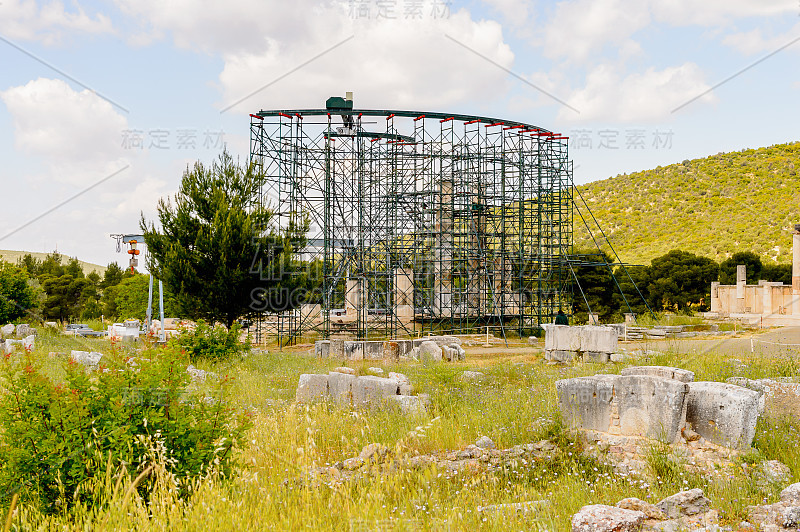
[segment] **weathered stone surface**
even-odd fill
[[[462,344],[462,340],[455,336],[443,335],[445,336],[429,336],[421,338],[415,339],[413,341],[414,346],[418,346],[427,341],[431,341],[435,342],[438,346],[443,347],[443,346],[460,345]]]
[[[400,346],[398,342],[394,341],[383,341],[383,359],[395,361],[399,359],[400,353]]]
[[[431,362],[438,362],[442,360],[442,349],[435,341],[424,341],[419,346],[419,360],[424,363]]]
[[[662,500],[657,503],[656,507],[662,511],[669,519],[679,518],[685,516],[690,516],[707,512],[711,501],[705,497],[703,491],[699,488],[695,488],[677,493]]]
[[[646,517],[643,512],[630,510],[600,504],[585,506],[571,518],[571,532],[630,532],[639,531]]]
[[[485,380],[486,376],[484,373],[475,371],[464,371],[461,375],[459,379],[470,382],[481,382]]]
[[[475,443],[476,447],[483,449],[494,449],[496,446],[494,442],[487,436],[481,436]]]
[[[23,338],[32,335],[36,335],[36,329],[28,325],[30,324],[20,324],[16,326],[16,330],[15,335],[18,337]]]
[[[364,341],[343,341],[343,358],[350,360],[364,360]]]
[[[27,351],[33,351],[35,347],[35,335],[31,334],[22,339],[21,342],[22,347]]]
[[[352,403],[352,384],[356,379],[355,375],[348,373],[342,373],[335,370],[328,374],[328,392],[331,399],[337,406],[344,407],[349,407]]]
[[[694,381],[694,373],[690,371],[679,368],[663,366],[634,366],[622,369],[621,375],[647,375],[677,380],[682,382],[689,383]]]
[[[800,527],[800,506],[793,506],[784,509],[781,516],[781,525],[785,528],[796,528]]]
[[[382,368],[378,367],[369,367],[367,371],[371,374],[379,376],[383,376],[384,371]]]
[[[321,340],[315,342],[315,356],[318,358],[329,358],[330,354],[330,350],[331,342],[328,340]]]
[[[380,360],[384,358],[384,341],[363,341],[363,358],[366,360]]]
[[[545,350],[545,360],[552,362],[563,363],[567,363],[571,362],[575,359],[576,355],[576,351],[552,350]]]
[[[585,362],[598,363],[608,363],[610,355],[608,352],[599,352],[587,351],[583,353],[583,359]]]
[[[763,415],[775,419],[782,419],[788,416],[800,422],[800,382],[784,382],[773,379],[763,379],[753,380],[742,377],[733,377],[726,380],[727,383],[745,387],[762,393],[760,400],[760,411]]]
[[[363,406],[379,406],[385,402],[387,398],[398,395],[399,387],[399,383],[393,379],[371,376],[362,376],[355,379],[352,385],[353,405],[358,407]]]
[[[296,392],[296,398],[297,402],[310,402],[326,400],[328,396],[328,382],[329,376],[324,374],[302,374],[299,379],[299,383]]]
[[[332,370],[334,372],[347,374],[351,375],[355,375],[356,373],[355,369],[347,367],[341,366],[337,367]]]
[[[388,378],[396,381],[400,384],[411,384],[409,378],[404,374],[397,372],[389,372]]]
[[[613,353],[617,351],[618,345],[618,335],[616,330],[612,327],[602,326],[587,325],[581,327],[580,340],[580,351],[587,352],[592,352]]]
[[[747,449],[753,440],[758,414],[759,392],[729,384],[714,382],[695,382],[688,384],[689,392],[686,413],[686,419],[695,431],[708,440],[727,447],[738,449]]]
[[[545,331],[545,351],[570,351],[574,352],[581,350],[581,327],[576,327],[565,325],[544,324],[543,327]]]
[[[15,330],[15,328],[14,324],[7,324],[1,327],[0,328],[0,333],[3,337],[7,337],[13,335]]]
[[[784,484],[790,480],[792,476],[790,468],[786,465],[777,460],[769,460],[759,463],[757,471],[757,479],[768,484]]]
[[[612,408],[611,402],[614,395],[614,381],[617,376],[594,376],[560,380],[555,383],[559,406],[564,420],[573,428],[595,430],[607,433],[611,424]]]
[[[791,485],[782,490],[780,494],[780,501],[788,503],[800,503],[800,482]]]
[[[616,504],[617,507],[628,510],[639,511],[645,514],[648,519],[665,519],[666,517],[664,513],[659,508],[652,504],[637,498],[627,498],[620,501]]]
[[[687,383],[644,375],[617,376],[614,382],[614,390],[618,408],[620,434],[642,436],[661,439],[668,442],[673,442],[678,438],[683,424],[684,404],[688,390]]]
[[[387,398],[388,402],[397,406],[403,414],[411,416],[425,414],[426,410],[426,406],[424,401],[420,396],[402,395],[395,395]]]
[[[611,353],[609,356],[611,362],[620,363],[625,361],[627,357],[624,353]]]
[[[709,532],[722,532],[719,526],[719,513],[715,510],[710,510],[706,512],[657,522],[650,524],[645,530],[655,532],[681,532],[686,531]]]
[[[190,364],[187,368],[187,372],[192,380],[198,382],[205,382],[208,377],[218,377],[215,373],[202,370],[197,368]]]
[[[330,339],[330,357],[340,358],[344,358],[344,339]]]
[[[72,350],[70,356],[72,360],[85,366],[89,368],[96,368],[103,356],[103,354],[96,352],[91,352],[75,350]]]

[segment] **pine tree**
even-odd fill
[[[215,322],[219,321],[230,327],[236,319],[253,310],[280,311],[294,307],[302,301],[296,294],[300,276],[296,275],[299,263],[293,257],[294,251],[303,245],[307,222],[280,235],[270,228],[272,213],[261,205],[259,195],[267,179],[252,165],[243,168],[224,152],[212,166],[206,167],[199,162],[184,172],[179,190],[173,201],[161,199],[158,205],[159,229],[142,217],[141,226],[149,253],[148,268],[157,278],[162,279],[175,297],[178,309],[183,316]]]

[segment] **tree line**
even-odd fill
[[[86,274],[77,258],[67,258],[54,251],[41,260],[29,254],[22,257],[14,264],[0,260],[0,323],[19,321],[86,321],[104,318],[111,320],[133,318],[144,319],[150,276],[122,269],[116,262],[109,263],[102,276],[95,271]],[[174,306],[174,296],[167,291],[165,298],[165,312],[170,313]]]
[[[578,322],[587,320],[587,306],[605,322],[621,320],[624,313],[631,312],[641,315],[648,314],[648,306],[653,312],[662,311],[685,312],[710,310],[710,284],[715,281],[725,285],[735,284],[737,265],[747,265],[747,284],[756,284],[761,280],[791,284],[791,264],[764,264],[758,254],[751,252],[738,252],[719,263],[712,259],[681,250],[673,250],[652,260],[650,265],[620,266],[605,252],[578,251],[574,254],[576,265],[572,267],[577,281],[574,291],[572,312]]]

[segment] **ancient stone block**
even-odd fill
[[[545,350],[545,360],[548,361],[562,363],[570,363],[575,359],[576,355],[576,351],[550,350]]]
[[[749,447],[754,436],[758,414],[759,392],[731,384],[715,382],[689,382],[689,390],[686,419],[695,431],[708,440],[718,444],[737,449],[744,449]]]
[[[71,359],[89,368],[95,368],[103,357],[103,353],[82,351],[76,350],[71,350]]]
[[[630,375],[628,376],[618,376],[614,381],[614,392],[619,420],[619,434],[631,436],[642,436],[659,439],[671,443],[679,437],[683,423],[684,405],[688,391],[687,384],[679,381],[644,375]]]
[[[343,358],[350,360],[364,360],[364,341],[344,341],[343,348]]]
[[[363,359],[368,360],[380,360],[384,358],[384,341],[364,341],[362,349],[363,349]]]
[[[693,382],[694,378],[694,373],[688,370],[673,367],[661,366],[635,366],[626,368],[621,371],[621,375],[647,375],[676,380],[687,383]]]
[[[547,324],[543,326],[545,330],[545,351],[578,351],[581,347],[581,327],[576,327],[565,325],[559,325]]]
[[[680,492],[666,498],[657,503],[656,507],[662,511],[670,519],[672,519],[704,513],[709,509],[710,500],[705,497],[703,491],[699,488],[692,489]]]
[[[392,379],[372,376],[362,376],[355,379],[352,384],[353,405],[358,407],[363,406],[379,406],[386,401],[388,397],[398,395],[399,385],[397,381]]]
[[[646,517],[643,512],[619,508],[612,506],[598,504],[585,506],[571,518],[571,532],[632,532],[639,531]]]
[[[583,353],[583,359],[585,362],[600,363],[608,363],[610,355],[608,352],[597,352],[587,351]]]
[[[338,406],[345,407],[349,407],[352,402],[352,384],[356,379],[355,375],[347,373],[341,373],[334,371],[328,375],[328,393],[332,401]]]
[[[14,324],[7,324],[1,327],[0,328],[0,333],[3,337],[7,337],[13,335],[15,330],[15,328]]]
[[[398,340],[396,341],[398,348],[398,356],[407,356],[413,348],[414,344],[412,340]]]
[[[326,400],[328,396],[328,382],[329,376],[322,374],[301,374],[296,392],[296,398],[297,402],[310,402]]]
[[[612,411],[611,403],[614,395],[614,376],[592,376],[560,380],[555,383],[559,407],[564,421],[572,427],[578,429],[584,429],[608,432],[611,423]]]
[[[418,396],[402,395],[388,396],[386,399],[389,405],[394,405],[399,408],[402,413],[410,416],[426,414],[426,408],[423,399]]]
[[[330,357],[340,358],[344,358],[344,339],[330,339]]]
[[[384,341],[383,344],[383,359],[395,361],[399,359],[400,354],[400,350],[399,343],[395,341]]]
[[[614,328],[603,326],[592,326],[589,325],[581,327],[580,335],[580,350],[586,352],[596,352],[611,353],[616,352],[618,343],[618,334]]]
[[[330,356],[330,352],[331,342],[328,340],[315,341],[315,354],[317,358],[327,358]]]
[[[438,362],[442,360],[443,353],[441,348],[435,341],[424,341],[419,346],[419,358],[423,363],[430,362]]]
[[[763,415],[775,419],[780,419],[788,417],[800,422],[800,383],[794,382],[786,382],[770,379],[751,380],[743,377],[734,377],[726,380],[727,383],[745,387],[762,393],[760,400],[760,411]]]

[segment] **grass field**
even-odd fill
[[[90,487],[99,503],[50,516],[23,502],[17,505],[11,524],[12,530],[275,530],[569,530],[569,518],[585,504],[613,504],[628,496],[654,502],[685,488],[702,487],[724,524],[735,525],[747,518],[745,506],[774,501],[782,486],[760,486],[743,467],[725,479],[685,475],[668,448],[656,448],[649,460],[651,472],[641,479],[616,475],[607,463],[582,454],[582,443],[562,426],[556,406],[554,380],[603,372],[618,373],[625,364],[557,366],[544,365],[540,352],[519,342],[508,356],[502,346],[484,351],[467,347],[467,361],[426,366],[418,363],[383,364],[384,370],[408,374],[416,392],[427,392],[433,400],[427,415],[411,418],[392,411],[350,411],[323,404],[308,406],[293,402],[299,374],[328,372],[342,361],[317,359],[307,355],[307,349],[272,350],[224,363],[198,365],[234,380],[232,392],[225,400],[254,414],[246,445],[240,449],[236,473],[227,479],[211,473],[197,482],[189,499],[179,500],[163,462],[155,461],[156,492],[147,505],[132,487],[136,479],[109,471]],[[364,471],[349,481],[309,473],[357,455],[371,442],[388,445],[397,464],[418,454],[461,449],[486,434],[500,449],[547,439],[557,445],[550,456],[512,468],[454,473],[430,467],[420,469],[402,466]],[[800,366],[791,355],[776,359],[748,353],[739,357],[743,364],[712,353],[690,356],[669,352],[635,361],[639,364],[675,365],[696,372],[696,380],[723,380],[728,377],[798,376]],[[800,478],[800,450],[796,445],[797,425],[791,421],[759,422],[754,448],[746,460],[778,459],[790,467],[795,482]],[[45,371],[57,378],[67,356],[48,353],[68,353],[70,349],[109,349],[103,340],[78,340],[45,333],[39,338],[36,352],[45,362]],[[549,504],[529,513],[485,513],[477,510],[485,505],[546,499]],[[468,369],[480,370],[488,377],[483,383],[462,382],[459,374]],[[360,373],[379,362],[349,363]]]

